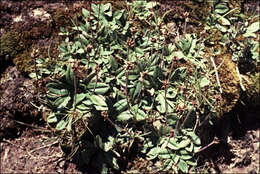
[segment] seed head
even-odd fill
[[[88,44],[90,45],[86,46],[86,51],[87,53],[91,53],[93,47],[91,46],[93,45]]]

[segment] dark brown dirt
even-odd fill
[[[58,141],[46,133],[36,131],[32,129],[26,129],[21,136],[15,139],[3,140],[1,143],[1,167],[0,169],[1,173],[84,173],[77,169],[76,165],[70,162],[65,161],[64,155],[62,151],[59,147]]]
[[[198,170],[200,172],[221,173],[260,173],[260,121],[260,108],[255,108],[236,109],[230,112],[225,119],[221,120],[222,123],[225,122],[228,124],[222,124],[215,129],[215,134],[220,141],[210,146],[204,151],[200,152],[199,159],[200,166]]]

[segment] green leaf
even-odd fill
[[[173,165],[174,167],[173,160],[172,159],[168,159],[164,161],[166,162],[163,163],[163,168],[162,169],[163,171],[167,171],[171,169],[172,167]]]
[[[81,111],[86,111],[91,109],[92,108],[84,104],[79,104],[81,105],[78,105],[75,107]]]
[[[170,138],[168,142],[167,147],[173,150],[179,150],[180,148],[178,145],[177,141],[176,143],[176,138]]]
[[[185,161],[188,165],[192,166],[196,166],[197,164],[198,163],[191,161],[187,160]]]
[[[87,85],[87,89],[88,89],[92,92],[94,91],[94,87],[95,88],[95,93],[101,95],[106,93],[109,89],[109,85],[105,83],[97,83],[97,84],[94,82],[94,83],[90,83]],[[95,83],[96,84],[96,85],[96,89],[95,87]]]
[[[129,112],[131,111],[125,111],[123,112],[119,115],[117,117],[117,121],[118,121],[122,122],[127,121],[133,118],[133,115]]]
[[[188,131],[186,134],[191,137],[192,140],[194,144],[199,145],[201,144],[201,142],[200,138],[196,135],[194,131]]]
[[[108,11],[110,9],[111,5],[111,3],[105,3],[107,4],[103,4],[102,3],[103,11]]]
[[[59,108],[65,108],[68,104],[71,99],[71,98],[72,97],[69,96],[65,97],[63,101],[58,107]]]
[[[116,12],[115,10],[115,14],[114,12],[113,18],[119,20],[122,16],[124,11],[122,10],[117,10]]]
[[[156,98],[156,100],[159,104],[156,106],[157,110],[161,113],[165,113],[166,111],[166,106],[165,108],[166,105],[164,95],[162,93],[162,92],[158,94]]]
[[[248,27],[246,32],[252,33],[257,32],[260,28],[260,22],[259,21],[257,22],[252,23],[249,27]]]
[[[200,149],[200,147],[198,146],[194,146],[194,153],[197,153]]]
[[[159,147],[155,147],[151,149],[147,154],[147,158],[145,159],[150,160],[155,159],[157,157],[160,150],[160,148]]]
[[[188,166],[186,162],[182,160],[180,160],[178,164],[178,168],[184,173],[187,173],[188,171]]]
[[[132,88],[134,92],[132,92],[131,99],[134,101],[141,91],[142,86],[140,81],[138,81],[135,88]]]
[[[121,112],[127,108],[127,99],[122,99],[120,100],[113,105],[113,107],[115,107],[117,111]]]
[[[242,35],[245,37],[256,37],[255,33],[254,32],[258,31],[260,28],[260,22],[254,22],[256,23],[252,23],[247,29],[245,34]]]
[[[181,150],[179,151],[181,156],[180,157],[181,159],[186,160],[193,158],[192,157],[192,155],[187,151],[183,149],[184,150]]]
[[[99,8],[95,3],[91,3],[91,7],[95,17],[98,17],[98,8]]]
[[[159,152],[158,153],[158,157],[162,159],[170,159],[171,157],[171,151],[165,148],[160,148]]]
[[[67,126],[68,122],[64,120],[61,120],[56,126],[57,131],[58,130],[62,130]]]
[[[193,150],[194,144],[192,142],[188,148],[188,146],[184,149],[187,150],[188,152],[192,152]]]
[[[89,17],[89,11],[84,8],[82,8],[82,13],[86,19],[87,18]]]
[[[82,101],[86,96],[86,94],[82,93],[78,94],[76,94],[76,99],[75,103],[76,105]]]
[[[140,109],[139,108],[135,114],[135,117],[136,121],[142,121],[146,119],[147,118],[147,114],[142,110]]]
[[[112,149],[114,144],[115,138],[111,136],[110,137],[109,135],[108,140],[107,142],[104,142],[104,151],[107,152]]]
[[[144,6],[147,8],[152,8],[156,6],[158,4],[155,2],[149,2]]]
[[[183,148],[189,145],[191,141],[188,139],[183,139],[179,144],[178,142],[178,147],[181,148]]]
[[[53,113],[51,113],[47,118],[47,122],[50,123],[56,123],[58,120],[55,114]]]
[[[68,95],[69,95],[69,91],[66,89],[62,89],[48,88],[48,92],[50,92],[48,94],[53,96],[53,97],[57,96],[55,97],[62,97]]]
[[[220,3],[216,5],[215,8],[215,12],[219,14],[224,14],[229,11],[229,9],[226,3]]]
[[[118,68],[118,64],[114,57],[111,56],[110,59],[110,64],[112,69],[115,70]]]
[[[231,24],[229,20],[223,17],[220,17],[218,20],[218,22],[222,25],[226,26],[230,26]]]
[[[167,98],[172,99],[176,97],[177,93],[177,89],[175,88],[170,88],[172,87],[168,88],[166,96]]]
[[[58,108],[65,108],[69,102],[71,98],[70,96],[65,96],[67,97],[62,97],[58,98],[54,101],[53,105]]]
[[[74,74],[72,70],[71,69],[71,65],[70,63],[67,67],[67,70],[65,75],[66,79],[66,82],[73,86],[74,86]]]
[[[103,150],[104,150],[104,145],[101,137],[99,136],[101,135],[96,135],[95,140],[95,142],[96,146]]]
[[[202,77],[202,79],[200,81],[200,87],[202,88],[209,85],[210,83],[210,82],[207,77]]]
[[[76,53],[81,54],[83,54],[85,52],[84,49],[81,48],[77,50]]]
[[[101,111],[108,110],[108,109],[107,105],[105,101],[105,97],[104,97],[100,95],[92,95],[91,94],[90,99],[94,105],[97,110]]]

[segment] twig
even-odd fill
[[[209,118],[210,116],[210,112],[205,118],[199,125],[200,128]]]
[[[58,143],[58,141],[56,141],[47,145],[42,146],[38,148],[32,149],[34,150],[29,151],[30,154],[38,150],[51,146]]]
[[[190,115],[192,111],[192,109],[190,109],[185,118],[181,125],[178,129],[178,130],[182,129],[185,123],[188,119],[188,118]]]
[[[199,124],[200,120],[200,115],[198,111],[196,111],[196,121],[195,125],[193,129],[194,132]]]
[[[40,131],[46,132],[50,132],[52,131],[45,128],[43,128],[31,125],[20,121],[14,120],[15,122],[20,124],[23,125],[36,129],[38,129]]]
[[[20,145],[15,144],[11,142],[8,140],[1,140],[1,142],[4,142],[10,144],[19,148],[25,151],[26,151],[26,148]]]
[[[219,141],[217,137],[214,137],[214,140],[209,144],[202,148],[196,152],[194,153],[199,153],[204,150],[213,145],[214,144],[218,144],[219,142]]]
[[[220,82],[217,69],[216,66],[216,65],[212,57],[210,57],[210,59],[213,65],[215,71],[216,77],[217,82],[220,89],[220,93],[223,93]]]
[[[239,78],[241,88],[243,91],[247,91],[246,90],[242,82],[242,79],[239,71],[238,66],[236,66],[236,70]]]

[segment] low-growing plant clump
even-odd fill
[[[259,16],[246,18],[240,11],[232,10],[226,1],[220,2],[213,1],[209,3],[202,1],[196,3],[205,3],[212,7],[206,21],[199,24],[205,28],[201,33],[191,33],[186,30],[189,20],[189,12],[185,13],[183,24],[172,31],[166,23],[166,17],[172,11],[168,11],[160,16],[156,10],[161,5],[157,2],[135,1],[123,3],[123,8],[113,8],[111,3],[91,4],[91,10],[82,9],[82,14],[73,22],[74,26],[69,30],[62,28],[60,34],[66,37],[64,42],[59,47],[60,53],[58,58],[54,61],[50,58],[41,57],[35,61],[35,72],[29,75],[38,82],[47,81],[46,87],[38,84],[41,89],[43,102],[48,111],[45,118],[48,124],[56,130],[62,149],[69,154],[68,158],[75,156],[81,157],[83,163],[96,168],[102,173],[110,171],[123,171],[133,173],[140,173],[137,168],[133,169],[126,166],[125,162],[127,158],[151,161],[145,172],[154,172],[185,173],[195,171],[197,163],[197,155],[203,148],[197,130],[204,125],[212,124],[225,113],[230,111],[240,99],[240,95],[249,89],[251,84],[251,79],[249,75],[256,75],[259,52]],[[239,65],[241,61],[249,62],[254,68],[242,74]]]

